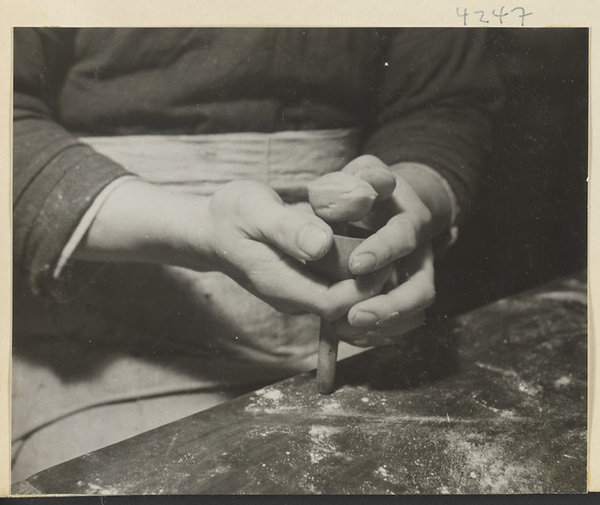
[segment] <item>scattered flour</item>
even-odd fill
[[[390,475],[386,468],[386,466],[385,465],[378,468],[375,473],[381,476],[381,477],[388,478]]]
[[[516,371],[510,370],[506,370],[502,368],[484,363],[479,362],[475,362],[475,365],[483,369],[501,374],[506,377],[516,377],[517,375]]]
[[[321,406],[321,411],[325,413],[330,412],[340,411],[342,408],[341,404],[337,401],[333,400],[329,400]]]
[[[559,301],[572,302],[579,303],[583,305],[587,305],[587,294],[579,292],[563,291],[555,291],[557,292],[542,293],[537,295],[537,298]]]
[[[277,389],[269,390],[264,389],[260,389],[255,392],[255,394],[269,400],[277,401],[281,399],[283,395],[281,391]]]
[[[504,444],[500,441],[488,444],[482,444],[477,440],[468,441],[461,437],[454,434],[448,434],[449,449],[455,457],[455,469],[450,471],[449,481],[463,482],[462,477],[465,473],[470,477],[477,480],[472,482],[476,483],[478,493],[485,493],[502,494],[515,492],[515,489],[519,489],[524,478],[531,478],[531,469],[514,464],[506,464],[510,459],[506,454]],[[473,492],[473,487],[459,488],[451,490],[455,493],[461,494],[467,492]],[[537,491],[534,486],[532,492]]]
[[[331,437],[339,432],[338,428],[326,426],[313,426],[309,430],[311,445],[309,452],[311,463],[315,464],[327,457],[332,456],[341,455],[331,439]]]
[[[518,386],[518,390],[527,394],[528,395],[533,396],[539,393],[540,392],[540,388],[531,384],[521,381]]]
[[[564,376],[554,381],[554,383],[553,383],[556,388],[560,388],[568,386],[572,383],[572,378],[569,376]]]
[[[90,482],[87,486],[87,490],[86,494],[105,495],[114,495],[119,494],[123,492],[121,489],[111,486],[106,487],[97,485]]]
[[[286,405],[284,393],[277,389],[263,389],[265,388],[255,391],[255,396],[251,397],[249,405],[245,409],[246,411],[253,412],[276,413],[285,410],[292,410],[300,408],[293,405]]]
[[[269,400],[277,401],[281,399],[283,395],[280,390],[273,390],[264,394],[264,398],[271,399]]]

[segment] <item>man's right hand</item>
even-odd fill
[[[228,184],[214,194],[209,204],[210,218],[213,235],[211,239],[218,269],[232,278],[242,286],[280,311],[295,313],[310,312],[328,320],[335,320],[346,314],[355,303],[379,294],[390,272],[380,272],[332,284],[308,271],[303,261],[320,259],[331,247],[333,236],[331,229],[325,222],[313,214],[287,207],[275,192],[263,184],[253,181],[238,181]]]
[[[74,256],[81,260],[161,263],[179,266],[199,271],[222,271],[240,285],[278,310],[290,313],[310,312],[328,320],[335,320],[346,314],[351,307],[380,293],[389,275],[385,270],[332,284],[310,272],[303,261],[318,259],[332,246],[332,232],[328,225],[314,214],[288,207],[271,188],[257,181],[237,181],[226,184],[211,197],[202,197],[168,190],[140,180],[132,180],[117,187],[103,205]]]

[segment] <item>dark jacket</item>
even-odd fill
[[[500,96],[495,73],[484,57],[484,32],[474,30],[392,29],[42,29],[16,28],[15,33],[14,84],[14,275],[25,280],[34,292],[45,294],[53,291],[52,273],[63,247],[94,198],[107,184],[127,171],[77,140],[77,135],[184,134],[321,129],[358,126],[363,130],[362,152],[376,155],[386,162],[417,161],[437,169],[453,187],[461,207],[466,209],[474,192],[489,134],[489,113]]]

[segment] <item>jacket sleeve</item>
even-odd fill
[[[485,48],[486,37],[483,30],[451,29],[426,30],[409,28],[389,32],[387,50],[382,53],[382,76],[372,105],[375,121],[374,128],[366,140],[363,152],[375,155],[388,164],[409,161],[422,163],[434,169],[447,180],[455,194],[459,209],[467,211],[476,192],[481,170],[484,166],[486,153],[491,146],[491,115],[499,106],[502,100],[502,91],[493,64],[486,59]]]
[[[126,170],[82,143],[60,126],[56,114],[61,85],[67,77],[67,70],[73,54],[73,43],[76,29],[47,29],[15,28],[14,33],[13,171],[13,263],[15,282],[24,283],[36,294],[51,294],[58,286],[53,274],[62,250],[82,217],[104,187],[117,178],[127,174]]]

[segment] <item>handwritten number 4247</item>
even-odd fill
[[[521,26],[525,26],[525,18],[533,14],[533,12],[528,12],[522,7],[516,7],[509,11],[505,11],[505,7],[503,6],[498,10],[492,9],[491,14],[495,20],[502,24],[505,17],[510,15],[511,17],[518,16],[521,20]],[[489,14],[482,10],[474,11],[472,13],[475,17],[475,23],[489,24],[490,20]],[[463,22],[464,26],[467,26],[467,19],[470,14],[465,7],[461,13],[457,6],[456,11],[458,16],[463,18]]]

